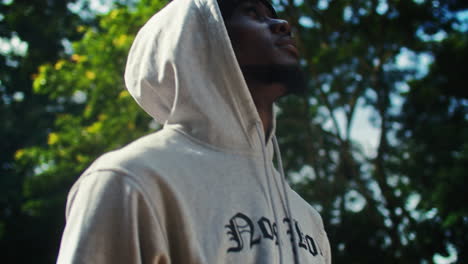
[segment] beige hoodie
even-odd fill
[[[182,264],[251,263],[331,263],[329,244],[320,215],[288,186],[273,165],[275,139],[274,132],[265,140],[261,122],[233,52],[216,0],[176,0],[150,19],[137,35],[129,55],[125,77],[127,87],[140,106],[164,126],[162,130],[142,138],[121,149],[103,155],[86,170],[70,191],[67,204],[67,221],[57,263],[178,263]]]

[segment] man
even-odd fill
[[[275,100],[296,88],[298,73],[298,54],[291,37],[290,26],[286,21],[278,19],[271,5],[263,0],[244,1],[220,0],[219,7],[216,0],[175,0],[150,19],[137,35],[129,55],[125,76],[127,88],[142,108],[163,125],[163,129],[140,139],[121,149],[103,155],[86,170],[70,191],[67,207],[67,222],[58,259],[60,263],[330,263],[330,251],[327,237],[319,214],[286,185],[281,169],[279,174],[274,168],[272,159],[275,154],[281,167],[281,161],[274,134],[275,124],[272,108]]]

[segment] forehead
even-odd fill
[[[247,2],[249,3],[262,4],[267,7],[267,8],[271,13],[274,18],[278,18],[278,16],[275,10],[269,0],[231,0],[235,7],[236,6]]]

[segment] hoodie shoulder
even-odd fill
[[[168,160],[175,156],[179,156],[183,149],[188,147],[187,143],[177,132],[163,129],[162,131],[155,132],[138,139],[119,149],[105,153],[96,160],[83,174],[83,176],[100,171],[113,171],[128,177],[132,177],[137,179],[142,177],[142,175],[158,175],[158,166],[163,170],[165,164],[168,164]]]
[[[311,219],[317,229],[322,231],[324,230],[324,226],[322,218],[319,212],[310,204],[301,197],[298,193],[291,189],[290,188],[291,196],[292,200],[295,201],[291,204],[294,204],[300,207],[301,207],[301,211],[306,213],[307,217]]]

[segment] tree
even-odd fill
[[[400,115],[402,126],[398,132],[399,137],[404,144],[400,151],[402,155],[402,171],[411,178],[411,186],[419,193],[421,201],[417,207],[426,223],[431,221],[438,234],[439,239],[453,246],[457,251],[460,262],[468,259],[467,237],[468,231],[468,210],[466,206],[468,200],[464,192],[464,182],[468,171],[466,167],[468,163],[468,93],[465,82],[468,71],[464,65],[468,58],[468,38],[466,34],[457,33],[438,43],[434,43],[434,62],[431,67],[430,72],[425,78],[411,82],[411,89],[406,96],[407,100]]]
[[[30,146],[41,146],[47,137],[48,131],[52,126],[55,115],[51,112],[47,106],[50,102],[47,96],[32,93],[32,78],[37,71],[38,66],[49,61],[56,61],[64,52],[63,41],[77,39],[81,34],[74,30],[79,23],[83,23],[79,17],[68,10],[66,5],[74,1],[53,1],[39,0],[35,1],[15,0],[0,2],[0,34],[2,46],[0,61],[0,118],[3,122],[0,130],[2,159],[0,165],[0,246],[4,253],[2,261],[9,263],[17,263],[32,257],[48,259],[47,263],[51,263],[54,250],[49,249],[58,242],[47,239],[48,234],[37,228],[38,222],[25,213],[22,208],[24,200],[23,191],[23,183],[33,168],[29,166],[21,166],[15,162],[15,152],[17,157],[21,156],[20,149]],[[43,219],[41,223],[47,227],[47,219]],[[37,243],[40,241],[48,241],[45,243]]]

